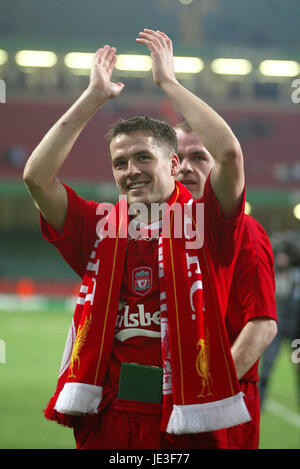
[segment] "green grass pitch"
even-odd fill
[[[55,389],[56,381],[66,337],[69,328],[72,312],[62,311],[58,309],[50,309],[43,311],[8,311],[0,308],[0,339],[4,340],[6,345],[6,363],[0,363],[0,449],[64,449],[75,448],[72,430],[48,421],[44,417],[42,412]],[[295,449],[300,448],[300,418],[296,398],[296,380],[294,366],[290,358],[291,350],[286,342],[282,347],[271,378],[269,392],[269,405],[262,411],[260,448],[275,449]]]

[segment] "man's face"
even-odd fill
[[[175,129],[178,141],[178,154],[180,162],[180,165],[177,177],[178,181],[185,185],[195,199],[202,197],[206,180],[214,164],[213,158],[201,142],[197,135],[193,132],[187,133],[180,129]]]
[[[135,202],[143,203],[148,206],[153,202],[164,202],[169,198],[175,187],[175,178],[179,163],[177,155],[172,153],[166,145],[161,144],[153,136],[146,132],[136,131],[127,134],[121,133],[115,136],[110,143],[110,150],[113,174],[118,188],[121,194],[127,196],[127,201],[130,205]]]

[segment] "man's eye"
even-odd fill
[[[139,160],[144,161],[144,160],[148,160],[149,158],[149,156],[147,155],[140,155],[139,158]]]
[[[195,156],[194,159],[194,161],[204,161],[205,159],[203,156],[199,155],[200,156]]]
[[[118,168],[122,168],[125,164],[125,162],[123,161],[117,161],[114,165],[114,167],[118,169]]]

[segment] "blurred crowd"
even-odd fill
[[[300,232],[296,231],[280,231],[273,234],[270,239],[273,247],[276,285],[276,301],[278,320],[278,332],[276,337],[264,353],[261,361],[260,380],[260,392],[261,406],[263,407],[267,394],[268,384],[272,370],[281,347],[282,343],[286,343],[289,347],[292,355],[292,342],[296,339],[300,339]],[[297,363],[292,363],[296,373],[297,393],[297,400],[300,410],[300,354],[299,352]]]

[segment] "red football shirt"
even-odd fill
[[[160,341],[158,337],[141,336],[129,337],[128,332],[131,326],[159,333],[159,294],[155,261],[156,257],[155,247],[143,248],[139,249],[140,255],[135,257],[129,242],[129,255],[126,259],[126,270],[120,294],[123,310],[119,315],[116,324],[116,334],[109,368],[111,372],[109,377],[111,384],[115,389],[120,363],[124,361],[148,364],[161,364],[160,347]],[[244,197],[234,217],[227,219],[223,218],[216,198],[208,178],[205,188],[203,198],[197,202],[204,204],[204,249],[199,249],[199,256],[206,260],[202,263],[203,297],[207,315],[211,308],[218,308],[223,318],[225,317],[230,287],[235,263],[241,240],[241,230],[244,211]],[[77,274],[82,277],[89,260],[89,256],[97,237],[96,226],[100,219],[96,212],[99,205],[92,201],[87,201],[80,197],[69,187],[65,185],[68,196],[68,209],[62,233],[55,231],[41,216],[41,227],[44,238],[55,246],[66,261]],[[152,268],[152,292],[141,301],[141,291],[146,288],[149,281],[150,271],[142,267]],[[189,260],[189,268],[194,269],[199,265],[197,260],[192,256]],[[128,337],[123,341],[119,339],[124,337]],[[147,346],[150,347],[147,353]]]
[[[261,225],[251,216],[245,215],[243,223],[243,230],[242,241],[234,272],[226,316],[226,327],[230,343],[232,344],[248,321],[255,318],[266,317],[277,320],[275,298],[275,284],[273,254],[271,244],[267,234]],[[258,360],[241,379],[250,381],[258,381]]]
[[[125,263],[123,280],[120,292],[119,309],[116,324],[115,335],[107,375],[106,384],[112,389],[116,391],[118,386],[121,363],[125,362],[156,366],[162,366],[160,320],[160,299],[158,268],[158,240],[129,239],[128,243]]]

